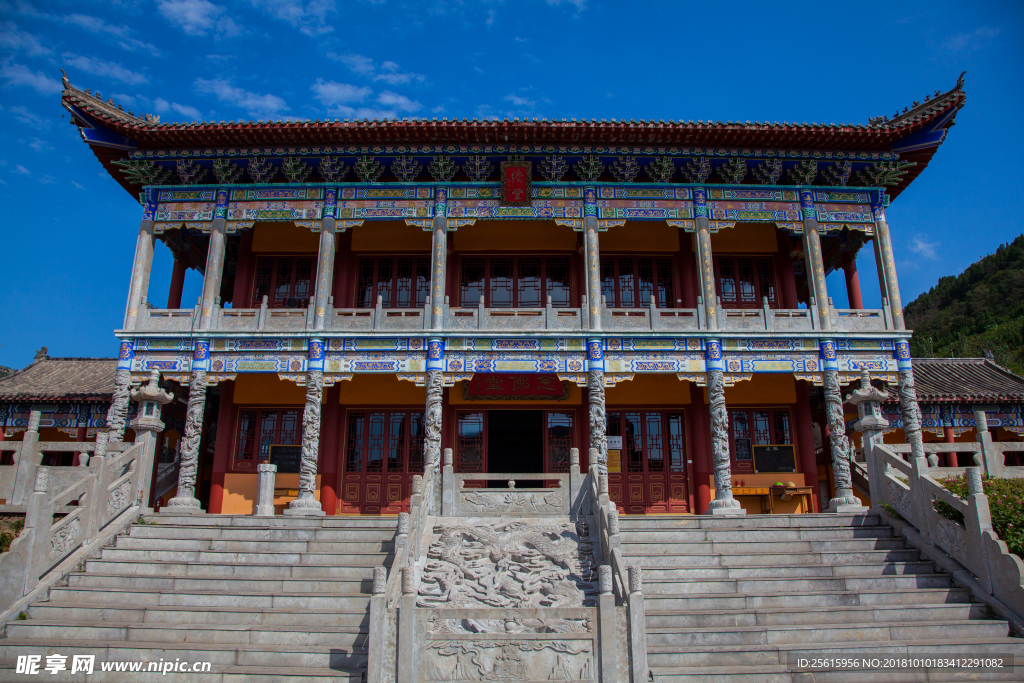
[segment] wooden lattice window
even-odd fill
[[[717,292],[723,308],[757,308],[762,306],[762,297],[767,298],[769,306],[773,308],[777,307],[777,287],[774,269],[774,259],[770,257],[744,256],[717,256],[715,262],[717,285]]]
[[[659,308],[671,308],[675,306],[675,292],[673,278],[672,260],[668,258],[642,257],[602,257],[601,262],[601,289],[609,308],[633,308],[649,306],[652,294],[656,297],[656,303]]]
[[[362,258],[359,262],[357,296],[356,307],[361,308],[370,308],[376,306],[377,298],[381,298],[382,308],[418,308],[424,306],[430,289],[430,260],[425,257],[372,257]]]
[[[345,452],[345,471],[352,473],[402,473],[423,474],[423,413],[414,411],[361,410],[348,412],[348,425]]]
[[[730,450],[734,470],[741,473],[750,473],[754,472],[753,447],[761,445],[793,445],[789,410],[772,408],[729,408],[730,428]]]
[[[256,464],[268,462],[271,445],[296,445],[300,443],[301,431],[301,409],[265,408],[246,408],[239,412],[235,457],[235,466],[247,469],[255,469]]]
[[[272,308],[299,308],[307,306],[312,295],[312,285],[314,274],[315,255],[303,255],[301,256],[261,256],[257,261],[254,291],[252,306],[257,308],[261,303],[264,296],[268,296],[268,306]]]
[[[485,306],[495,308],[510,307],[533,308],[546,306],[546,296],[551,296],[553,307],[567,308],[571,304],[571,283],[569,258],[557,258],[500,256],[463,258],[461,269],[460,296],[461,305],[467,307],[477,305],[481,296],[485,296]]]
[[[546,417],[545,453],[546,459],[545,472],[558,473],[564,473],[569,472],[570,460],[569,450],[574,446],[574,414],[570,412],[564,412],[548,411]]]

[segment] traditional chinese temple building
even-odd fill
[[[610,497],[625,514],[762,511],[770,486],[779,482],[798,494],[766,502],[778,513],[860,505],[851,489],[842,405],[843,387],[867,371],[899,389],[901,414],[916,410],[910,357],[886,209],[927,168],[965,102],[963,83],[868,124],[603,120],[367,120],[164,122],[136,115],[64,80],[63,104],[104,169],[142,204],[116,373],[118,392],[158,368],[189,399],[175,509],[251,513],[260,463],[277,464],[278,504],[293,512],[391,514],[407,507],[412,476],[451,447],[456,472],[565,472],[573,446],[608,470]],[[168,301],[147,300],[153,252],[161,242],[174,256]],[[874,252],[882,307],[864,309],[856,258],[865,248]],[[214,443],[199,448],[210,387],[219,387]],[[199,302],[180,301],[187,268],[204,276]],[[817,419],[833,435],[823,458],[816,457],[812,423]],[[846,291],[829,292],[825,276],[841,268]],[[819,392],[827,410],[819,417],[810,396]],[[832,482],[829,499],[821,499],[818,481]],[[208,475],[209,496],[196,497]]]

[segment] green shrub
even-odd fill
[[[982,480],[984,493],[988,496],[993,528],[998,535],[1007,545],[1010,552],[1024,558],[1024,479],[1013,479],[993,478],[983,475]],[[955,476],[939,482],[951,492],[965,500],[968,495],[968,488],[964,476]],[[961,523],[964,521],[963,515],[947,504],[937,500],[933,506],[937,512],[948,519]]]

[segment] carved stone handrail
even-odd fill
[[[1005,543],[1001,541],[992,526],[988,499],[982,488],[982,467],[968,467],[965,471],[969,492],[966,501],[954,495],[932,477],[935,468],[930,468],[925,457],[915,457],[908,463],[892,445],[876,444],[865,452],[866,458],[875,460],[868,468],[880,473],[880,481],[871,481],[872,497],[888,506],[913,527],[923,544],[937,548],[968,570],[974,576],[983,593],[1010,611],[1018,623],[1024,621],[1024,562],[1018,557],[1009,553]],[[963,524],[947,518],[935,511],[936,501],[946,503],[964,516]]]
[[[143,470],[140,466],[145,459],[146,444],[138,442],[120,454],[96,455],[85,469],[86,475],[56,491],[50,488],[50,467],[36,468],[32,492],[27,499],[25,526],[21,534],[12,544],[9,552],[0,557],[0,611],[6,610],[34,589],[44,576],[88,546],[102,533],[119,530],[134,518],[130,511],[138,512],[143,483]],[[61,519],[53,520],[57,512],[65,512]]]

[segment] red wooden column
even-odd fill
[[[688,427],[692,436],[693,450],[692,456],[693,464],[694,487],[696,503],[694,513],[699,514],[707,514],[711,500],[711,492],[710,479],[712,468],[710,424],[711,419],[709,407],[704,401],[705,392],[694,386],[692,394],[694,397],[687,412],[689,419]]]
[[[212,514],[221,514],[223,507],[225,475],[230,467],[231,459],[231,452],[234,434],[236,428],[235,419],[236,412],[233,400],[234,386],[234,381],[221,381],[220,386],[220,399],[218,411],[217,432],[215,441],[211,485],[208,511]]]
[[[339,446],[342,417],[340,401],[340,387],[336,385],[325,391],[326,401],[323,407],[319,451],[318,471],[321,476],[320,493],[321,508],[328,515],[336,515],[338,506],[337,490],[341,456],[343,449]]]
[[[818,473],[812,427],[812,418],[809,395],[809,388],[807,382],[799,379],[796,383],[796,403],[794,407],[795,429],[795,434],[801,469],[805,476],[805,486],[812,487],[812,511],[816,513],[821,512],[821,503],[819,498]]]
[[[849,305],[851,309],[863,309],[863,303],[856,263],[856,255],[848,251],[843,251],[841,259],[845,276]]]
[[[174,256],[171,278],[168,296],[167,309],[179,309],[181,306],[181,302],[185,277],[187,269],[187,264],[184,258],[180,258]]]
[[[943,428],[944,443],[955,443],[955,435],[953,425],[944,425]],[[958,467],[958,454],[955,452],[949,452],[945,454],[945,466],[950,467]]]
[[[237,308],[248,308],[252,306],[258,306],[260,302],[252,302],[250,299],[252,295],[254,282],[255,258],[252,249],[254,230],[250,229],[242,232],[240,236],[239,250],[232,297],[232,307]]]
[[[799,305],[796,286],[795,275],[792,261],[790,257],[790,248],[791,242],[789,233],[784,230],[778,229],[776,231],[778,250],[776,254],[775,263],[780,285],[780,309],[796,309]]]

